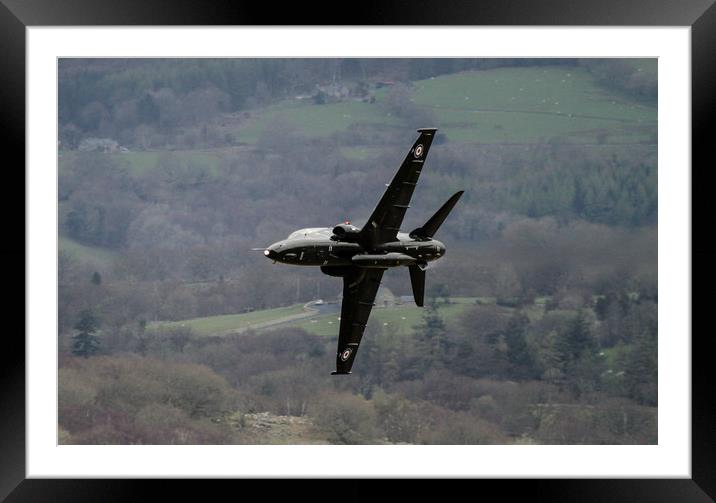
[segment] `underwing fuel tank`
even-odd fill
[[[416,261],[413,257],[397,252],[382,254],[366,254],[356,255],[352,257],[352,263],[357,266],[368,268],[381,268],[401,266],[414,264]]]

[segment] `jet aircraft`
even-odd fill
[[[464,191],[457,192],[422,226],[409,233],[400,232],[401,225],[436,132],[437,128],[421,128],[417,139],[364,226],[360,229],[346,222],[331,228],[308,228],[295,231],[284,240],[276,242],[264,250],[264,255],[272,261],[290,265],[319,266],[324,274],[343,278],[343,295],[335,370],[332,374],[350,374],[382,277],[386,269],[401,266],[408,266],[415,304],[423,307],[426,271],[429,262],[439,259],[446,253],[445,245],[433,237]]]

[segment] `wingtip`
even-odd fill
[[[461,190],[457,192],[450,197],[449,201],[455,201],[455,203],[461,198],[465,191],[463,190]]]
[[[420,128],[416,130],[420,133],[427,132],[431,132],[433,133],[437,131],[439,129],[437,128]]]

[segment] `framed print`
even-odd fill
[[[366,6],[347,18],[316,21],[303,12],[214,3],[211,9],[180,1],[166,15],[149,2],[140,7],[77,1],[61,5],[3,0],[0,10],[6,71],[2,97],[7,136],[25,165],[25,232],[26,283],[25,342],[9,337],[4,386],[2,494],[12,500],[76,498],[80,487],[89,499],[135,491],[140,482],[74,479],[219,478],[353,478],[348,487],[357,492],[371,478],[518,478],[545,498],[709,501],[713,496],[713,412],[704,331],[692,324],[692,260],[709,263],[711,245],[698,240],[693,254],[691,218],[709,213],[691,210],[692,177],[697,191],[708,191],[704,165],[707,120],[711,114],[715,9],[709,2],[659,3],[652,7],[559,3],[427,4]],[[7,245],[7,259],[21,260],[17,248]],[[409,276],[388,268],[409,265]]]

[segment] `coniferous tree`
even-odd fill
[[[657,406],[658,358],[658,331],[655,322],[643,329],[636,335],[633,343],[621,358],[621,364],[625,370],[624,383],[628,396],[644,404]]]
[[[604,364],[596,354],[597,344],[592,334],[589,321],[584,310],[580,310],[577,315],[571,322],[565,332],[560,335],[556,342],[557,349],[560,354],[564,366],[563,369],[569,389],[577,396],[589,391],[593,391],[599,388],[600,382],[600,377]]]
[[[557,349],[562,355],[565,361],[575,360],[584,354],[593,352],[596,348],[594,339],[592,336],[589,324],[584,311],[580,310],[577,315],[572,321],[566,331],[560,335],[556,342]]]
[[[423,317],[423,321],[419,331],[420,335],[417,349],[421,352],[422,370],[426,371],[432,368],[440,368],[446,363],[449,344],[447,338],[447,331],[443,320],[438,311],[437,297],[427,304]]]
[[[92,311],[88,309],[81,312],[78,320],[74,327],[78,332],[73,338],[73,346],[72,350],[73,354],[87,358],[97,352],[99,348],[99,340],[95,334],[99,327],[99,321]]]
[[[140,100],[138,104],[138,113],[140,121],[145,124],[154,124],[158,122],[160,114],[159,108],[153,98],[150,94],[145,94]]]
[[[529,319],[522,313],[516,313],[509,321],[505,331],[505,342],[507,346],[507,358],[512,367],[512,373],[517,377],[529,377],[533,372],[534,359],[530,353],[526,338],[529,324]]]

